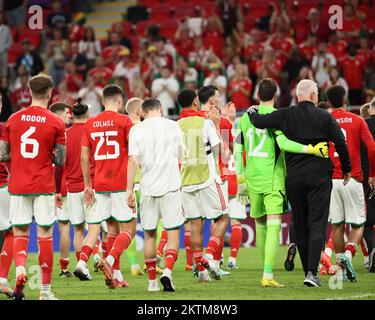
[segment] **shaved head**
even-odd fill
[[[316,106],[318,102],[318,89],[317,84],[313,81],[308,79],[304,79],[299,82],[296,89],[296,93],[298,102],[304,101],[308,101],[313,102]]]

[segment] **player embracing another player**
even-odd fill
[[[126,194],[129,132],[133,124],[129,117],[118,113],[123,106],[123,90],[119,86],[111,84],[103,88],[103,104],[106,110],[88,121],[82,139],[81,162],[85,187],[83,196],[85,203],[91,205],[96,201],[95,219],[97,223],[107,220],[108,231],[107,248],[109,252],[106,258],[98,262],[97,267],[103,272],[107,286],[111,289],[129,286],[122,276],[119,265],[120,257],[124,250],[128,248],[136,232],[136,211],[128,207]],[[91,151],[94,155],[95,173],[95,186],[92,185],[90,175],[90,157]],[[95,195],[92,188],[95,187]]]
[[[11,162],[11,173],[9,184],[9,191],[11,195],[10,204],[10,218],[14,234],[14,259],[16,267],[16,281],[13,296],[15,300],[24,299],[24,288],[27,280],[26,265],[28,250],[30,225],[34,216],[37,225],[39,256],[39,264],[41,268],[41,287],[40,300],[56,300],[51,290],[51,278],[53,266],[53,244],[52,233],[55,220],[55,186],[53,172],[53,163],[60,166],[64,165],[65,157],[65,124],[55,115],[47,109],[51,95],[53,84],[51,78],[45,75],[37,75],[30,79],[29,83],[32,99],[32,105],[12,115],[7,122],[0,141],[0,161]]]

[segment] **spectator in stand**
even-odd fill
[[[178,22],[178,28],[175,34],[174,39],[174,44],[176,48],[178,55],[183,57],[186,58],[193,49],[193,40],[191,36],[190,35],[190,30],[186,20],[183,20]]]
[[[44,70],[44,65],[42,60],[39,54],[34,50],[32,48],[28,39],[24,39],[22,42],[22,53],[21,55],[17,57],[16,65],[16,69],[18,69],[20,65],[23,65],[28,73],[32,76],[34,76],[38,74]]]
[[[222,49],[224,45],[224,39],[223,35],[224,29],[223,25],[218,16],[214,15],[207,19],[207,24],[204,28],[203,33],[203,43],[206,49],[210,49],[212,47],[213,50],[217,56],[221,58],[222,56]]]
[[[318,46],[318,51],[313,57],[311,66],[314,72],[314,75],[317,82],[319,88],[321,88],[324,83],[329,79],[329,74],[331,67],[336,66],[337,62],[333,54],[327,52],[327,46],[325,42],[320,42]]]
[[[210,53],[210,51],[205,48],[203,44],[203,39],[200,37],[195,37],[193,43],[193,48],[191,52],[189,53],[188,58],[189,64],[193,66],[198,70],[202,70],[203,62],[206,60]]]
[[[141,74],[146,86],[150,87],[152,82],[160,73],[161,68],[165,66],[169,68],[167,59],[163,57],[159,56],[158,48],[156,46],[152,45],[148,47],[145,57],[142,59],[141,66]]]
[[[78,43],[84,39],[85,29],[84,25],[86,21],[86,17],[84,13],[80,12],[73,16],[73,20],[72,23],[69,28],[69,34],[68,38],[71,43],[73,42],[77,42]]]
[[[109,81],[112,77],[112,70],[108,68],[105,66],[103,58],[100,56],[98,56],[95,61],[95,67],[89,71],[89,76],[93,77],[95,82],[95,85],[100,87],[102,88],[107,85]]]
[[[116,79],[118,82],[119,80],[122,85],[122,87],[124,87],[126,92],[128,92],[131,85],[132,80],[135,76],[139,75],[140,71],[139,66],[131,62],[130,54],[131,56],[131,54],[129,49],[125,47],[120,53],[119,51],[119,56],[121,57],[121,61],[116,65],[113,75]]]
[[[287,61],[284,66],[283,71],[287,73],[288,74],[288,78],[287,79],[288,83],[292,83],[297,78],[302,67],[306,66],[310,66],[312,64],[306,58],[302,56],[298,48],[296,47],[291,51],[291,56]]]
[[[235,55],[232,59],[231,61],[228,65],[226,69],[226,75],[229,81],[230,80],[236,75],[236,69],[238,65],[242,65],[241,57],[239,55]],[[248,76],[248,69],[247,67],[245,68],[246,76]]]
[[[251,95],[253,87],[251,80],[247,76],[247,66],[243,64],[237,64],[236,66],[235,73],[234,77],[230,81],[228,87],[228,95],[229,99],[233,102],[238,110],[242,110],[246,109],[251,105],[250,100]]]
[[[0,11],[0,77],[6,77],[7,75],[8,61],[8,50],[11,48],[12,44],[12,35],[9,28],[5,23],[5,20],[4,13]]]
[[[337,34],[340,39],[343,39],[347,41],[352,40],[357,40],[359,36],[361,27],[361,23],[357,16],[355,14],[352,6],[350,3],[346,3],[344,7],[343,28],[337,30]]]
[[[65,66],[65,76],[64,81],[66,84],[68,92],[72,95],[73,98],[76,98],[77,94],[81,87],[83,83],[83,75],[77,72],[77,68],[75,64],[72,62],[68,62]]]
[[[252,40],[251,37],[248,32],[246,32],[244,23],[240,21],[238,21],[236,25],[236,27],[233,31],[234,38],[236,39],[237,45],[237,53],[240,54],[243,52],[244,48],[245,48],[250,44]]]
[[[48,60],[48,72],[51,76],[54,84],[57,87],[64,78],[64,71],[65,63],[70,52],[70,47],[69,42],[65,39],[63,37],[62,31],[59,29],[53,29],[53,40],[47,41],[46,52],[46,56]]]
[[[306,34],[314,34],[319,40],[320,41],[327,41],[328,39],[329,30],[328,26],[328,22],[322,20],[321,15],[318,9],[316,8],[311,8],[309,12],[307,20],[309,21],[304,25],[306,26],[305,33]],[[300,26],[296,26],[297,28]]]
[[[297,100],[296,90],[298,83],[302,80],[308,79],[314,81],[315,81],[314,77],[313,72],[309,66],[303,66],[300,70],[297,78],[291,83],[290,88],[291,88],[290,93],[291,98],[290,105],[293,106],[297,105],[298,101]]]
[[[66,40],[68,36],[68,26],[71,22],[72,20],[71,14],[66,11],[63,10],[61,1],[57,0],[54,0],[51,5],[52,11],[46,18],[46,23],[49,29],[51,30],[55,29],[59,29],[62,30],[64,39],[65,38]]]
[[[132,49],[132,44],[129,38],[126,37],[125,34],[124,26],[122,22],[118,22],[114,24],[112,32],[114,32],[118,33],[120,40],[120,44],[125,47],[129,48],[130,52]],[[108,45],[112,45],[113,43],[110,34],[110,37],[108,41]]]
[[[94,67],[96,58],[101,55],[102,50],[101,45],[99,40],[96,40],[95,33],[94,29],[90,26],[85,28],[84,39],[79,42],[79,51],[81,54],[85,54],[88,60],[88,64],[89,68],[90,68]]]
[[[223,51],[222,60],[223,64],[226,65],[230,64],[234,56],[236,56],[238,51],[237,50],[237,46],[235,38],[233,36],[229,36],[225,38],[224,47],[222,51]]]
[[[120,43],[121,39],[119,33],[117,32],[111,32],[110,35],[110,39],[109,43],[110,45],[103,49],[102,54],[104,60],[105,66],[106,66],[112,70],[114,70],[116,64],[120,62],[121,58],[118,53],[122,51],[127,47],[124,46]]]
[[[185,88],[185,84],[188,83],[195,83],[196,87],[197,86],[198,80],[198,73],[196,69],[189,66],[185,58],[181,57],[179,57],[177,62],[176,73],[176,77],[180,84],[180,88]]]
[[[65,82],[64,81],[59,84],[57,92],[52,98],[51,103],[58,102],[62,102],[71,106],[75,103],[75,100],[69,92],[67,86]]]
[[[242,14],[241,13],[241,7],[237,2],[236,0],[221,0],[219,4],[220,14],[221,20],[224,27],[224,36],[226,37],[232,35],[233,31],[236,27],[237,23],[241,18]]]
[[[312,61],[313,56],[316,55],[317,51],[317,38],[316,34],[312,33],[313,34],[309,34],[307,40],[299,45],[299,50],[301,54],[304,58],[308,60],[309,63],[313,62]]]
[[[357,46],[354,44],[348,44],[348,55],[342,58],[340,65],[344,76],[348,84],[349,90],[349,98],[351,105],[362,105],[364,83],[363,74],[365,69],[365,65],[363,60],[361,56],[357,55]]]
[[[177,80],[173,76],[169,67],[167,66],[162,67],[160,72],[161,78],[153,80],[151,88],[151,92],[152,96],[156,98],[160,101],[163,108],[163,113],[166,117],[171,113],[171,109],[175,110],[175,103],[178,91],[179,91],[179,85]]]
[[[167,41],[168,40],[164,37],[160,36],[159,37],[155,37],[152,41],[152,45],[156,47],[158,51],[158,56],[162,63],[169,66],[172,71],[174,69],[175,61],[174,57],[175,58],[177,54],[176,48],[174,47],[172,43]]]
[[[140,75],[136,75],[133,79],[131,83],[130,90],[128,94],[129,99],[130,98],[135,97],[142,99],[142,100],[150,96],[150,92],[148,88],[146,87],[144,82],[143,81],[141,76]]]
[[[3,3],[3,9],[5,12],[7,22],[10,27],[11,27],[15,26],[20,29],[21,27],[25,25],[26,9],[28,1],[26,0],[5,0]]]
[[[332,67],[329,74],[329,79],[323,84],[322,89],[324,92],[325,93],[329,87],[330,87],[334,85],[338,85],[342,86],[345,90],[348,95],[349,89],[348,85],[346,81],[343,77],[341,77],[339,68],[337,67]]]
[[[264,74],[264,70],[266,70],[267,77],[271,77],[272,78],[278,82],[280,81],[280,77],[279,76],[282,69],[282,64],[279,59],[275,57],[275,53],[273,48],[271,46],[267,46],[264,48],[262,60],[260,60],[256,62],[255,70],[258,77],[259,78],[261,74]]]
[[[6,77],[0,77],[0,99],[2,99],[2,110],[0,114],[0,122],[5,123],[11,115],[13,113],[10,98],[10,94],[8,82]]]
[[[289,35],[291,35],[292,31],[292,22],[285,1],[281,0],[280,3],[280,10],[277,6],[275,2],[271,2],[270,6],[273,8],[269,11],[273,13],[272,14],[269,23],[269,29],[272,34],[279,26],[279,25],[283,25],[285,32]]]
[[[251,30],[250,37],[250,43],[244,48],[242,57],[243,56],[244,58],[246,63],[247,63],[250,75],[254,80],[255,82],[256,78],[256,66],[257,62],[261,60],[263,56],[264,47],[264,43],[262,41],[262,32],[257,28],[255,28]]]
[[[294,45],[294,41],[290,38],[287,26],[288,26],[284,19],[278,19],[275,25],[275,33],[272,34],[267,42],[275,51],[275,55],[280,61],[284,65],[287,60],[290,56],[291,51]]]
[[[338,62],[340,62],[341,58],[345,56],[347,53],[347,47],[348,45],[346,41],[342,39],[340,40],[337,35],[336,31],[331,31],[329,35],[329,41],[327,45],[327,52],[333,54]]]
[[[102,91],[103,91],[101,87],[95,85],[95,81],[94,78],[89,76],[87,79],[86,84],[83,88],[80,89],[78,93],[78,97],[82,99],[82,103],[88,105],[90,117],[96,116],[97,115],[102,112],[103,109],[101,104],[102,96]]]
[[[79,52],[79,43],[75,42],[71,44],[71,54],[70,61],[73,62],[76,66],[78,72],[85,78],[88,70],[88,62],[87,58],[85,54]]]
[[[26,73],[24,73],[19,75],[20,79],[20,83],[21,85],[18,89],[14,90],[11,96],[11,100],[13,112],[16,112],[20,110],[29,106],[30,106],[32,99],[31,100],[30,88],[28,87],[29,75]]]
[[[203,86],[208,86],[210,85],[215,86],[220,94],[219,98],[223,106],[227,103],[226,91],[227,85],[227,80],[225,76],[221,75],[222,70],[222,66],[217,63],[213,63],[209,65],[210,73],[208,77],[204,79]]]
[[[362,57],[365,63],[366,69],[366,74],[370,74],[373,72],[373,68],[375,60],[375,52],[369,48],[369,42],[367,37],[363,35],[361,35],[359,41],[360,48],[357,51],[357,55]]]

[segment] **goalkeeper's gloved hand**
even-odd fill
[[[253,105],[247,109],[246,112],[250,113],[251,114],[257,112],[258,112],[259,106],[257,105]]]
[[[247,190],[245,179],[243,176],[238,176],[237,181],[238,185],[237,190],[237,197],[236,195],[237,200],[240,204],[245,205],[249,203],[248,195]]]
[[[307,147],[306,153],[309,154],[319,157],[324,158],[328,158],[329,156],[328,150],[328,146],[327,142],[321,142],[317,144],[313,146],[314,145],[309,144]]]

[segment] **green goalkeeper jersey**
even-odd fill
[[[294,153],[304,153],[304,145],[288,140],[280,130],[268,129],[258,129],[251,124],[247,111],[240,119],[238,127],[239,133],[236,140],[235,147],[235,153],[236,171],[239,176],[245,176],[248,191],[260,194],[275,191],[285,191],[285,186],[286,170],[283,150]],[[275,110],[273,107],[260,105],[258,110],[259,114],[265,114],[273,112]],[[246,164],[244,173],[243,156],[243,151],[246,151]]]

